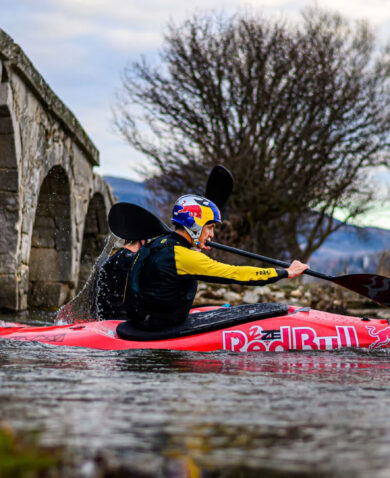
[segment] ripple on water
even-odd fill
[[[390,363],[388,354],[381,352],[369,353],[358,351],[236,354],[227,352],[197,353],[170,351],[103,351],[51,346],[43,344],[0,341],[0,402],[2,417],[20,429],[43,429],[42,441],[70,446],[80,461],[86,462],[100,450],[110,463],[153,475],[172,476],[188,476],[189,470],[203,470],[205,476],[259,476],[260,471],[267,476],[330,476],[390,476],[390,461],[388,450],[390,439]]]

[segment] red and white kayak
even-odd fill
[[[187,323],[167,331],[155,333],[138,331],[123,321],[113,320],[88,322],[71,325],[35,327],[12,323],[0,323],[0,338],[22,341],[31,341],[60,346],[68,346],[107,350],[146,349],[163,349],[197,351],[211,351],[224,350],[238,352],[274,352],[292,350],[333,350],[343,348],[361,348],[373,350],[390,347],[390,321],[383,319],[374,319],[345,316],[280,304],[256,304],[224,308],[211,307],[193,310]]]

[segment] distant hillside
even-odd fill
[[[371,227],[363,228],[345,225],[329,236],[325,242],[311,257],[310,264],[313,269],[317,269],[329,274],[333,274],[342,273],[345,269],[348,273],[369,272],[376,272],[380,252],[390,249],[390,230]]]
[[[325,273],[332,274],[342,273],[346,269],[349,273],[364,272],[375,272],[377,267],[378,255],[381,251],[390,250],[390,230],[371,227],[364,228],[345,225],[328,237],[324,244],[313,255],[310,262],[312,268]],[[119,201],[132,202],[150,209],[151,202],[147,200],[150,196],[143,183],[121,178],[107,176],[105,179],[112,187]]]
[[[105,176],[104,179],[110,184],[113,189],[115,195],[120,202],[129,202],[134,203],[146,208],[148,207],[148,199],[149,195],[143,182],[138,182],[127,179],[114,177],[110,176]]]

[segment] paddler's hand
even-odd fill
[[[195,247],[200,251],[203,250],[210,250],[211,248],[212,247],[205,245],[207,244],[199,244]]]
[[[286,269],[288,273],[288,278],[293,278],[297,276],[302,274],[305,270],[309,269],[309,265],[302,263],[298,260],[294,260],[289,267],[289,268]]]

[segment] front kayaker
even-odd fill
[[[124,295],[127,276],[137,252],[145,241],[140,239],[139,241],[125,241],[124,245],[104,263],[99,272],[96,291],[96,302],[98,315],[101,320],[116,319],[126,319],[127,315],[124,303]]]
[[[128,279],[125,297],[128,319],[132,326],[145,330],[157,331],[185,321],[192,305],[197,289],[197,280],[226,284],[233,283],[245,285],[265,285],[289,277],[298,276],[310,266],[295,260],[288,269],[261,268],[248,266],[238,266],[230,265],[213,260],[200,251],[208,248],[206,241],[214,237],[214,228],[216,223],[221,223],[220,211],[214,203],[200,196],[192,195],[184,195],[175,202],[172,215],[172,222],[175,230],[171,233],[149,240],[137,253]]]

